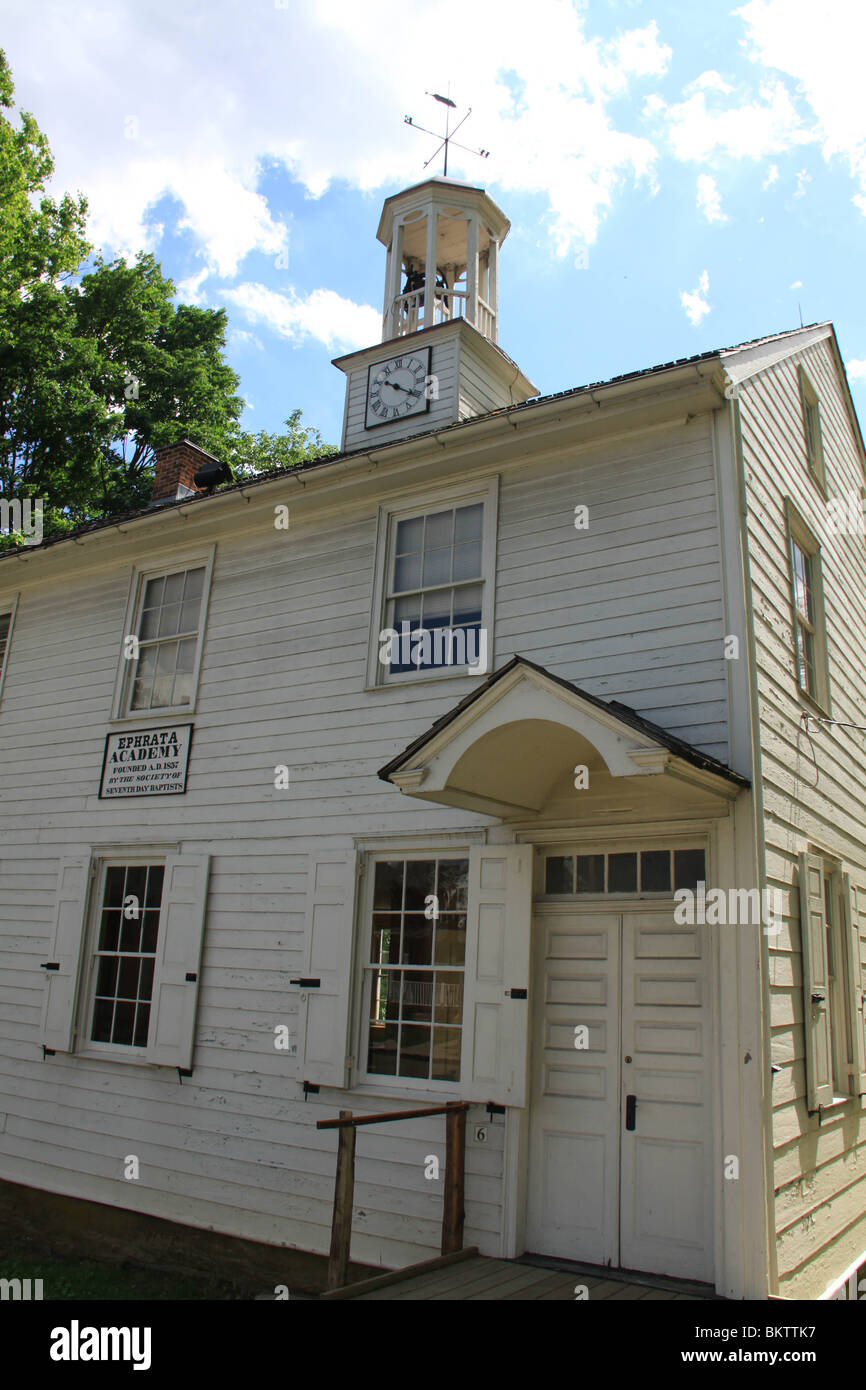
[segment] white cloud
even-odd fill
[[[769,166],[765,179],[762,184],[762,189],[766,190],[778,181],[779,177],[779,172],[778,165],[774,163]]]
[[[179,282],[177,286],[177,298],[185,303],[197,305],[201,305],[205,300],[205,296],[201,291],[202,285],[210,273],[209,269],[206,265],[200,272]]]
[[[806,169],[802,169],[796,174],[797,182],[797,186],[794,197],[804,197],[808,183],[811,182],[812,177]]]
[[[709,275],[705,269],[699,276],[697,287],[692,291],[682,291],[680,295],[680,302],[691,324],[695,326],[699,325],[710,311],[711,307],[705,296],[709,293]]]
[[[735,89],[716,71],[711,69],[704,72],[686,86],[684,90],[689,94],[700,91],[715,90],[728,95]]]
[[[697,206],[709,222],[722,222],[727,221],[727,217],[722,210],[720,193],[714,178],[707,174],[700,174],[697,180]]]
[[[851,359],[845,363],[847,375],[853,380],[860,381],[866,381],[866,359]]]
[[[802,280],[795,280],[788,288],[792,290],[802,288],[803,284]]]
[[[422,93],[439,88],[445,44],[453,100],[474,107],[464,143],[493,152],[487,162],[453,149],[448,173],[544,198],[552,245],[564,256],[573,243],[590,244],[624,183],[645,179],[652,188],[657,151],[643,133],[634,133],[622,97],[666,71],[672,56],[655,22],[627,29],[611,41],[593,35],[588,13],[567,0],[535,0],[530,17],[522,0],[498,0],[495,8],[456,0],[301,0],[253,5],[217,0],[204,7],[167,0],[41,0],[38,5],[4,7],[4,41],[23,108],[34,111],[56,154],[55,189],[82,189],[90,201],[92,238],[122,252],[158,248],[159,232],[147,224],[156,203],[172,199],[174,228],[189,236],[210,270],[231,277],[249,252],[277,255],[287,235],[267,204],[263,174],[275,165],[284,168],[315,198],[337,180],[366,191],[397,188],[424,177],[421,166],[436,147],[431,139],[406,129],[403,112],[438,130],[442,110]]]
[[[263,345],[259,337],[252,332],[244,329],[236,328],[232,328],[229,334],[229,345],[237,349],[252,348],[259,351],[263,351]]]
[[[258,283],[249,282],[224,292],[224,297],[239,308],[250,322],[262,324],[282,337],[298,342],[311,337],[321,342],[330,350],[350,350],[377,341],[381,335],[381,314],[370,306],[357,304],[328,289],[317,289],[304,298],[290,290],[286,293],[278,292]]]
[[[803,122],[784,83],[777,79],[760,84],[758,98],[725,107],[708,104],[706,90],[696,91],[682,102],[669,104],[656,95],[646,102],[646,114],[664,119],[669,140],[677,159],[705,162],[720,154],[735,159],[759,159],[788,150],[793,146],[814,140],[814,134]]]
[[[866,42],[866,9],[861,0],[824,0],[817,15],[812,0],[751,0],[737,11],[747,26],[749,54],[755,62],[777,70],[791,77],[816,118],[816,136],[820,140],[825,161],[837,157],[844,160],[862,190],[866,193],[866,104],[863,100],[862,56]],[[861,210],[866,213],[866,203],[854,198]]]

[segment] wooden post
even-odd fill
[[[350,1252],[354,1185],[354,1164],[356,1131],[354,1126],[348,1125],[339,1129],[334,1203],[328,1273],[328,1291],[344,1286],[346,1282]],[[340,1120],[352,1119],[352,1111],[340,1110]]]
[[[441,1252],[443,1256],[463,1249],[465,1146],[466,1112],[465,1108],[456,1109],[446,1112],[446,1150]]]

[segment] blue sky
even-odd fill
[[[111,255],[152,249],[186,301],[229,309],[229,359],[241,378],[246,428],[276,430],[295,407],[331,442],[340,441],[344,380],[330,359],[380,338],[385,252],[374,237],[383,198],[421,178],[435,143],[404,125],[404,114],[435,128],[442,112],[425,92],[449,90],[461,111],[472,105],[465,143],[491,150],[488,160],[452,153],[448,174],[484,184],[512,221],[500,268],[500,343],[544,393],[793,327],[828,318],[835,322],[861,419],[866,426],[866,316],[864,312],[864,234],[866,230],[866,109],[861,68],[866,36],[866,4],[853,0],[754,0],[729,8],[683,0],[496,0],[76,0],[0,0],[1,41],[12,67],[18,104],[34,113],[56,156],[54,191],[81,190],[90,202],[90,237]]]

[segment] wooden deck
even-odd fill
[[[619,1272],[586,1273],[586,1267],[551,1268],[564,1262],[531,1263],[483,1257],[473,1248],[458,1253],[395,1271],[335,1290],[322,1296],[326,1299],[440,1301],[575,1301],[575,1286],[585,1286],[589,1301],[699,1301],[716,1297],[711,1290],[703,1291],[703,1286],[680,1284],[670,1280],[656,1280],[649,1276],[628,1276]]]

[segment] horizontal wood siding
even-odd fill
[[[0,831],[0,1176],[256,1239],[327,1251],[337,1137],[314,1126],[344,1108],[381,1111],[401,1102],[325,1090],[304,1100],[296,1059],[273,1048],[276,1025],[297,1029],[297,992],[287,981],[303,971],[307,855],[317,849],[351,850],[354,835],[423,835],[479,829],[488,819],[407,798],[378,780],[376,770],[477,686],[466,677],[364,690],[376,532],[376,501],[306,519],[304,496],[297,488],[289,533],[216,509],[206,536],[217,544],[187,793],[182,797],[99,802],[97,787],[121,644],[131,563],[181,550],[182,523],[166,515],[165,526],[129,527],[116,562],[80,550],[64,582],[40,578],[40,559],[0,571],[22,594],[0,714]],[[494,662],[499,666],[518,652],[605,698],[618,698],[720,758],[727,757],[726,688],[718,541],[709,419],[705,417],[612,446],[580,449],[541,464],[528,455],[501,470]],[[59,860],[106,843],[150,841],[212,856],[193,1075],[62,1055],[43,1060],[39,1036],[44,977]],[[423,1177],[427,1154],[445,1155],[443,1118],[359,1130],[353,1257],[374,1264],[401,1265],[438,1250],[443,1184]],[[474,1125],[488,1118],[482,1108],[471,1111],[467,1131],[466,1242],[499,1255],[503,1200],[503,1122],[494,1117],[484,1146],[474,1142]],[[134,1152],[141,1162],[139,1182],[123,1180],[123,1160]],[[574,507],[590,506],[590,530],[574,529]],[[290,766],[290,791],[274,790],[274,769]],[[478,471],[495,472],[496,459],[483,456]]]
[[[828,504],[807,469],[796,365],[802,361],[819,396],[828,495],[843,498],[851,489],[859,497],[864,475],[828,339],[759,374],[741,391],[740,410],[749,507],[748,526],[755,623],[768,887],[780,889],[786,909],[783,932],[769,937],[772,1059],[780,1069],[773,1081],[775,1179],[780,1293],[793,1298],[815,1297],[866,1248],[866,1117],[859,1101],[851,1101],[818,1117],[807,1114],[800,917],[797,881],[799,854],[811,845],[853,867],[855,883],[866,883],[866,796],[862,777],[864,737],[855,730],[811,724],[807,738],[800,719],[803,712],[819,713],[798,697],[794,667],[790,575],[784,507],[789,497],[820,541],[827,628],[832,719],[866,725],[866,536],[828,534]]]

